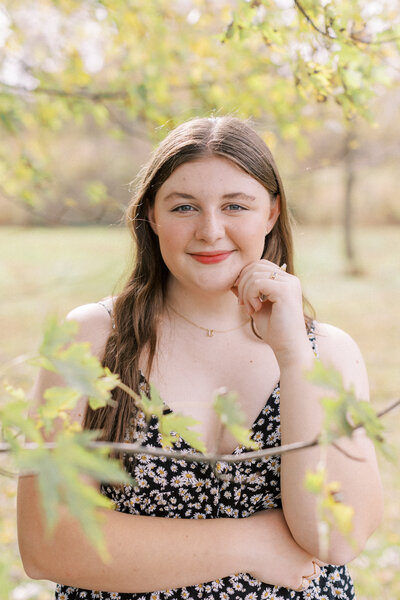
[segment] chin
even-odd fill
[[[204,292],[214,293],[218,294],[223,293],[230,291],[236,278],[231,279],[219,282],[218,281],[206,282],[196,281],[196,287]]]

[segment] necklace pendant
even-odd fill
[[[213,337],[214,334],[214,330],[211,329],[207,329],[207,337]]]

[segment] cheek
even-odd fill
[[[263,252],[265,242],[266,230],[266,226],[261,216],[247,228],[243,229],[243,228],[238,229],[236,233],[236,238],[237,242],[250,260],[259,260]]]
[[[158,234],[160,250],[165,262],[167,262],[166,258],[174,261],[174,256],[177,256],[184,251],[186,241],[184,233],[181,228],[171,225],[169,225],[158,229]]]

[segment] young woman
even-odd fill
[[[353,385],[362,400],[368,397],[367,375],[358,348],[347,334],[329,325],[317,324],[304,315],[301,284],[294,274],[290,222],[282,183],[270,152],[258,135],[246,124],[234,118],[193,119],[171,132],[157,149],[142,174],[128,217],[136,249],[134,270],[122,293],[114,300],[75,308],[68,317],[80,322],[79,339],[89,341],[95,354],[134,390],[147,389],[150,380],[158,390],[168,411],[180,412],[198,418],[206,447],[222,453],[246,453],[220,424],[212,407],[216,389],[223,387],[236,391],[254,438],[262,448],[315,438],[321,428],[320,390],[304,378],[305,370],[311,368],[316,355],[340,371],[347,386]],[[318,539],[315,497],[303,489],[306,470],[316,468],[320,454],[318,447],[266,459],[218,466],[228,478],[218,478],[208,464],[153,458],[145,454],[124,461],[136,480],[136,486],[119,488],[102,483],[102,492],[114,500],[116,511],[104,510],[103,527],[111,560],[104,565],[72,516],[64,511],[52,537],[43,536],[43,520],[34,477],[20,478],[18,506],[20,550],[28,576],[57,581],[57,600],[92,598],[131,600],[172,599],[285,599],[290,598],[353,599],[354,589],[345,564],[358,554],[381,519],[382,495],[373,447],[362,431],[339,443],[348,455],[333,447],[328,450],[328,480],[340,482],[342,500],[354,508],[353,546],[334,530],[327,554],[321,555]],[[153,418],[147,430],[143,430],[143,416],[124,392],[115,390],[116,406],[92,411],[82,399],[73,416],[87,428],[102,429],[104,440],[140,440],[144,446],[160,446],[157,418]],[[51,372],[41,372],[34,390],[37,397],[58,380]],[[191,450],[182,439],[176,448]],[[363,460],[351,460],[349,453]]]

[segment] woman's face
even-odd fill
[[[266,234],[272,229],[279,215],[279,199],[272,202],[266,189],[255,179],[246,173],[228,159],[214,156],[186,163],[177,168],[157,192],[154,205],[148,214],[151,225],[159,240],[161,254],[175,282],[186,288],[212,292],[229,290],[244,267],[250,263],[259,260],[263,251]]]

